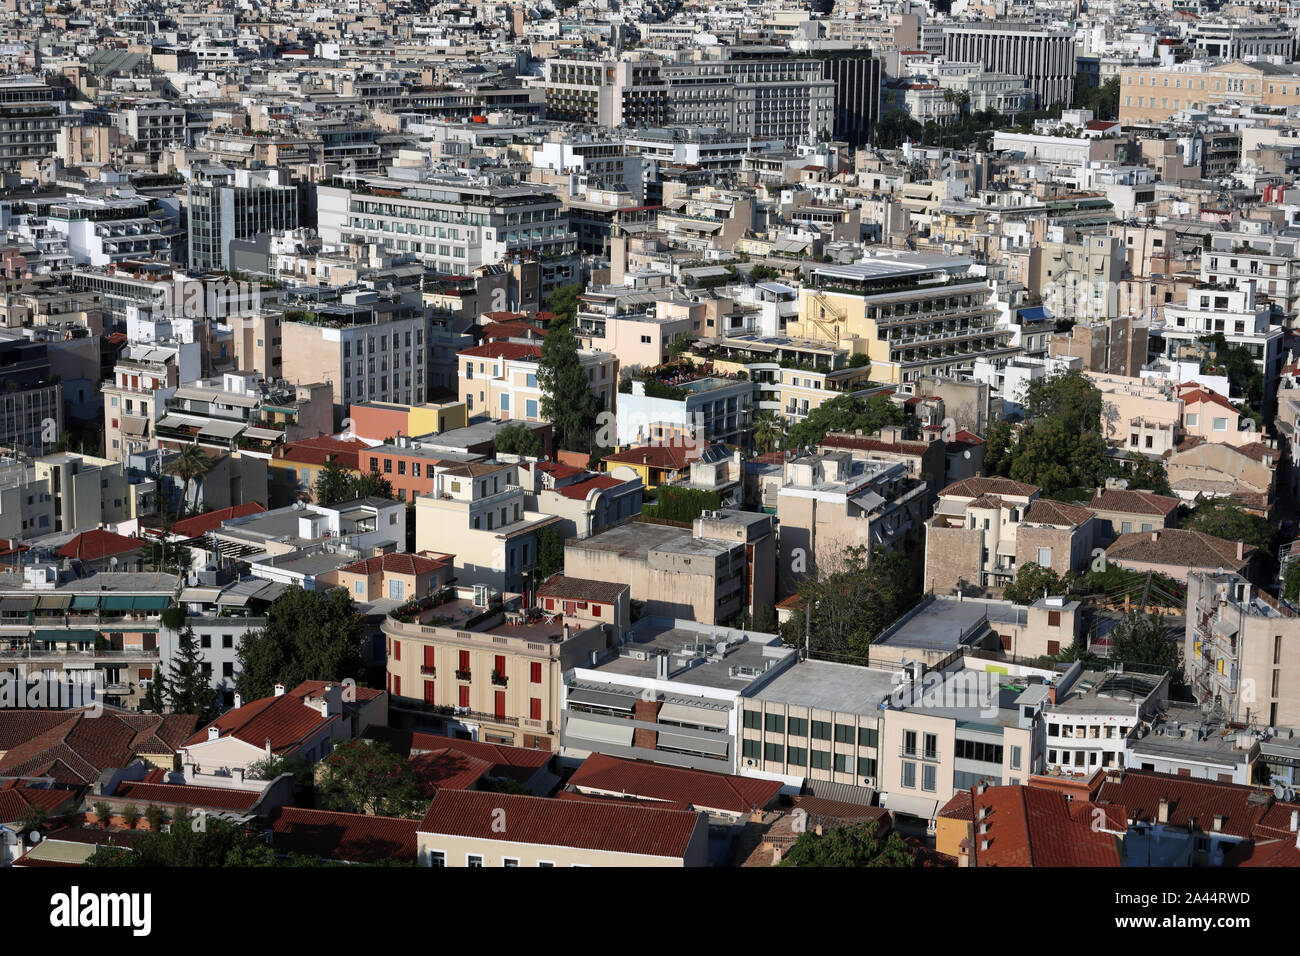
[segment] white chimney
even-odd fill
[[[1290,817],[1290,831],[1295,832],[1300,831],[1300,811],[1292,810]]]
[[[281,683],[274,684],[274,696],[278,697],[282,696],[286,693],[286,689],[285,685]]]
[[[214,725],[208,727],[208,740],[211,741],[218,739],[220,735],[220,730],[218,726]]]
[[[236,692],[233,699],[233,705],[235,709],[241,708],[243,705],[242,695],[240,693]]]

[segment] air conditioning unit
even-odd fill
[[[746,766],[753,767],[757,765],[757,760],[753,758],[746,758],[745,762]]]
[[[874,778],[870,777],[862,777],[862,786],[875,786]]]

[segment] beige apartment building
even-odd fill
[[[709,819],[706,813],[689,810],[663,809],[627,801],[567,800],[440,788],[417,832],[419,862],[429,867],[679,867],[708,865]]]
[[[1192,571],[1188,576],[1186,627],[1183,654],[1186,677],[1198,702],[1217,701],[1223,708],[1229,720],[1257,728],[1300,725],[1300,617],[1238,574],[1208,571]]]
[[[1059,575],[1084,567],[1092,546],[1093,514],[1084,508],[1040,498],[1038,487],[1001,478],[970,478],[941,490],[934,517],[926,523],[925,591],[941,594],[974,589],[1000,588],[1014,580],[1019,567],[1030,562],[1053,570]]]
[[[1203,109],[1209,106],[1232,102],[1263,109],[1284,111],[1289,107],[1300,104],[1300,72],[1295,65],[1236,61],[1218,64],[1205,61],[1194,61],[1170,67],[1128,67],[1120,70],[1119,120],[1122,125],[1157,124],[1168,121],[1174,113],[1184,109]]]
[[[1085,376],[1101,391],[1103,404],[1102,425],[1105,439],[1112,446],[1131,452],[1153,456],[1162,455],[1176,448],[1181,438],[1183,404],[1169,384],[1147,384],[1143,379],[1095,371],[1085,371]]]
[[[539,345],[510,341],[494,341],[460,351],[457,356],[459,364],[459,400],[464,403],[470,416],[484,415],[499,420],[545,421],[542,415],[542,391],[538,377],[541,349]],[[610,352],[581,349],[577,355],[587,375],[589,389],[596,394],[605,409],[613,410],[617,393],[619,359]]]
[[[519,594],[496,594],[484,588],[442,588],[412,612],[393,611],[382,624],[387,647],[387,686],[394,709],[422,720],[442,716],[448,733],[471,732],[483,741],[546,750],[558,749],[562,673],[604,651],[614,639],[616,600],[589,599],[587,608],[526,609]]]
[[[1054,358],[1074,356],[1082,360],[1084,370],[1105,372],[1123,376],[1136,376],[1146,363],[1149,325],[1146,319],[1119,316],[1096,322],[1076,324],[1069,332],[1053,335],[1049,344],[1049,355]]]
[[[253,315],[229,317],[227,321],[232,328],[234,356],[238,368],[261,371],[267,379],[277,379],[283,377],[282,312],[263,312]]]

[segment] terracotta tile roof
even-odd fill
[[[299,692],[301,685],[294,692],[263,698],[226,712],[191,736],[183,746],[190,747],[204,743],[209,739],[208,728],[217,726],[220,738],[232,737],[262,749],[269,739],[272,753],[281,754],[289,752],[305,738],[329,723],[338,720],[338,716],[324,717],[318,708],[306,706],[303,699],[308,694]],[[316,682],[321,689],[325,686],[324,682]]]
[[[431,796],[438,788],[470,789],[481,779],[489,774],[493,766],[491,762],[449,747],[412,756],[406,762],[425,794]]]
[[[1111,560],[1201,568],[1239,568],[1247,564],[1257,550],[1254,545],[1244,545],[1241,558],[1237,557],[1238,542],[1222,539],[1196,531],[1181,529],[1164,529],[1158,531],[1121,534],[1106,551],[1107,558]]]
[[[418,856],[417,832],[420,821],[379,816],[302,808],[284,807],[272,823],[273,845],[278,850],[304,854],[312,857],[357,863],[370,863],[388,859],[414,863]]]
[[[682,470],[701,455],[703,448],[702,444],[667,443],[647,446],[632,446],[625,450],[608,455],[602,460],[611,465],[623,464],[640,465],[648,465],[662,469]]]
[[[931,445],[929,441],[909,440],[889,441],[871,436],[858,436],[843,432],[833,432],[827,434],[817,445],[818,450],[827,449],[847,449],[885,452],[899,454],[923,455]]]
[[[551,799],[555,800],[605,803],[612,802],[628,803],[660,809],[667,809],[683,811],[692,811],[692,807],[688,802],[674,801],[661,801],[629,795],[625,796],[617,795],[589,794],[566,790],[557,792]]]
[[[745,813],[764,808],[781,790],[780,781],[730,775],[657,764],[594,753],[585,760],[567,782],[570,788],[596,790],[648,798],[689,803],[698,809]]]
[[[647,807],[622,801],[595,802],[551,799],[505,794],[441,789],[418,828],[421,833],[461,836],[485,840],[507,839],[514,842],[673,858],[683,858],[702,816],[696,813]],[[493,810],[502,809],[510,822],[508,835],[493,830]]]
[[[575,500],[584,500],[594,491],[601,491],[623,485],[625,482],[609,475],[599,474],[594,474],[589,477],[554,489],[559,495]]]
[[[78,791],[73,790],[24,787],[16,786],[0,790],[0,823],[13,823],[23,818],[29,810],[36,808],[51,814],[66,803],[78,800]]]
[[[371,446],[357,438],[341,439],[330,436],[321,436],[316,438],[298,440],[284,445],[275,456],[277,460],[282,460],[296,464],[323,465],[332,458],[344,469],[355,470],[359,469],[359,455]]]
[[[600,603],[615,603],[622,594],[629,592],[629,585],[566,576],[557,573],[545,580],[537,590],[538,597],[551,597],[568,600],[584,601],[592,601]]]
[[[1185,829],[1193,819],[1197,829],[1203,831],[1212,830],[1215,815],[1223,816],[1222,832],[1241,838],[1249,837],[1265,815],[1267,807],[1250,802],[1250,795],[1258,791],[1250,787],[1144,771],[1128,770],[1117,778],[1109,777],[1103,782],[1096,799],[1098,804],[1114,804],[1127,808],[1128,820],[1135,822],[1156,823],[1159,818],[1159,805],[1162,797],[1168,801],[1167,826]]]
[[[937,813],[936,818],[952,819],[970,821],[974,819],[973,800],[970,789],[957,792]]]
[[[89,717],[80,711],[43,711],[36,720],[30,712],[0,711],[0,749],[8,750],[0,761],[0,776],[51,776],[61,784],[82,785],[95,782],[103,770],[124,766],[140,753],[166,753],[176,748],[168,746],[161,750],[149,749],[162,739],[176,738],[183,729],[192,729],[197,720],[191,715],[176,715],[166,718],[155,715],[124,715],[105,713],[98,717]],[[142,721],[155,722],[154,728],[142,728]]]
[[[972,797],[975,829],[970,855],[976,866],[1038,867],[1121,866],[1119,840],[1113,835],[1072,818],[1067,801],[1062,793],[1023,786],[990,787]]]
[[[541,328],[527,322],[515,320],[514,321],[492,322],[481,328],[481,335],[484,343],[511,338],[522,338],[543,339],[545,334]]]
[[[369,575],[382,572],[412,575],[430,574],[445,566],[453,560],[454,555],[441,555],[436,558],[422,555],[399,552],[392,552],[359,561],[340,568],[341,572]]]
[[[1148,491],[1107,488],[1087,502],[1086,507],[1093,510],[1100,510],[1139,515],[1155,515],[1166,516],[1173,512],[1180,504],[1180,498],[1159,495]]]
[[[78,534],[56,552],[59,556],[87,561],[98,560],[107,557],[134,552],[141,548],[144,542],[137,538],[124,536],[101,529],[94,529]]]
[[[1183,401],[1185,405],[1208,403],[1217,405],[1231,411],[1235,414],[1240,415],[1240,411],[1226,397],[1215,391],[1202,386],[1190,385],[1182,385],[1179,391],[1179,396]]]
[[[940,491],[939,496],[977,498],[983,495],[1004,495],[1020,497],[1032,496],[1041,490],[1036,486],[999,477],[973,477],[954,482]]]
[[[552,752],[526,748],[521,748],[481,741],[465,740],[418,732],[400,731],[383,728],[381,734],[374,734],[377,738],[388,740],[399,753],[423,753],[451,750],[489,764],[488,776],[527,780],[552,760]]]
[[[538,360],[541,355],[541,349],[538,345],[500,341],[496,341],[460,350],[457,355],[478,358],[504,359],[509,361],[530,360]]]
[[[122,782],[112,796],[131,800],[141,807],[150,804],[159,804],[185,806],[192,808],[247,812],[262,795],[261,791],[232,789],[175,784],[140,782]]]
[[[1032,524],[1064,525],[1074,527],[1085,523],[1093,518],[1093,513],[1086,508],[1058,501],[1045,499],[1036,499],[1031,503],[1022,520]]]
[[[1294,839],[1286,839],[1259,842],[1245,841],[1225,855],[1223,866],[1230,866],[1254,868],[1259,867],[1282,867],[1291,868],[1300,867],[1300,851]]]
[[[196,538],[220,528],[223,523],[232,519],[265,512],[265,508],[257,502],[247,502],[238,505],[194,516],[174,523],[171,529],[171,534],[191,538]]]

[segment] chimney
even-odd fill
[[[211,741],[218,739],[220,735],[220,728],[216,724],[208,727],[208,740]]]
[[[1158,803],[1157,822],[1163,824],[1168,823],[1169,813],[1169,804],[1167,798],[1162,797]]]
[[[266,737],[264,747],[265,754],[268,759],[273,757],[272,741],[270,737]]]
[[[1239,540],[1236,545],[1236,559],[1241,562],[1244,558],[1244,542]]]
[[[568,641],[570,637],[570,633],[571,629],[569,623],[566,622],[563,627],[563,637],[564,641]]]
[[[1054,705],[1057,703],[1057,688],[1054,684],[1048,687],[1048,696],[1049,704]]]
[[[282,696],[286,693],[286,689],[285,685],[281,683],[274,684],[274,696],[278,697]]]
[[[242,696],[240,693],[236,692],[233,699],[234,701],[233,705],[235,709],[237,709],[243,706]]]
[[[1214,832],[1222,832],[1224,817],[1222,814],[1215,814],[1213,817],[1213,828]]]
[[[1159,531],[1151,531],[1151,542],[1158,542],[1160,534]]]
[[[197,771],[197,766],[193,763],[188,762],[183,765],[183,774],[184,778],[187,782],[191,782],[195,779]]]
[[[1292,810],[1290,817],[1290,831],[1295,832],[1300,831],[1300,811]]]

